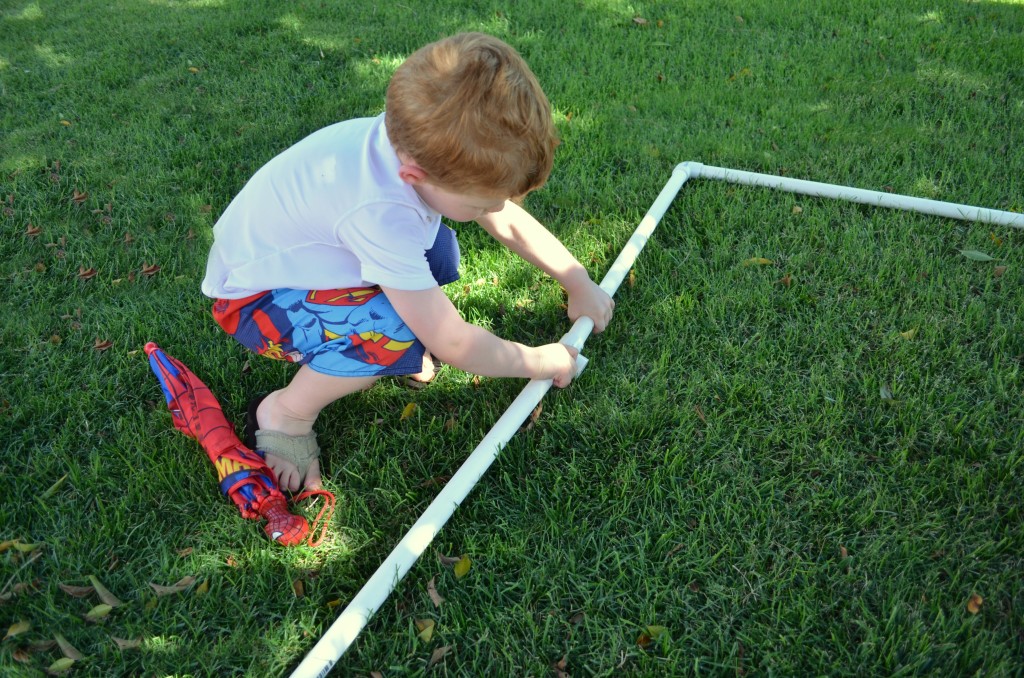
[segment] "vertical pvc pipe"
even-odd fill
[[[292,678],[309,678],[326,676],[337,661],[350,646],[372,616],[409,570],[496,458],[499,453],[542,399],[552,385],[551,380],[532,380],[522,391],[403,538],[351,601],[338,618],[292,673]],[[615,293],[677,193],[690,176],[690,164],[685,163],[677,167],[600,284],[610,296]],[[561,341],[580,350],[594,328],[592,318],[580,317]]]

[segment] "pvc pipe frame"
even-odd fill
[[[522,391],[407,533],[292,674],[292,678],[325,677],[398,583],[405,575],[497,457],[499,453],[540,402],[552,385],[551,380],[532,380]],[[684,183],[692,178],[704,178],[775,189],[822,198],[831,198],[871,205],[919,212],[931,215],[1024,229],[1024,214],[996,210],[842,186],[709,166],[694,162],[685,162],[678,165],[599,285],[612,297]],[[580,317],[560,341],[581,350],[595,325],[589,317]],[[587,361],[580,355],[577,374]]]

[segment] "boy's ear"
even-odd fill
[[[399,168],[398,173],[401,180],[406,183],[414,186],[424,181],[427,176],[426,172],[412,160],[404,160]]]

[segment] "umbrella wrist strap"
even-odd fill
[[[324,539],[334,511],[336,500],[335,495],[331,492],[321,489],[305,491],[294,497],[293,501],[298,502],[308,498],[313,498],[321,495],[324,499],[324,503],[310,527],[310,532],[307,544],[312,547],[318,546]]]

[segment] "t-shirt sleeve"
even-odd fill
[[[437,224],[425,223],[422,214],[411,207],[398,203],[379,203],[363,207],[348,216],[337,226],[337,235],[342,244],[350,249],[359,261],[363,281],[403,290],[417,290],[428,289],[437,285],[431,273],[425,254],[437,232]]]

